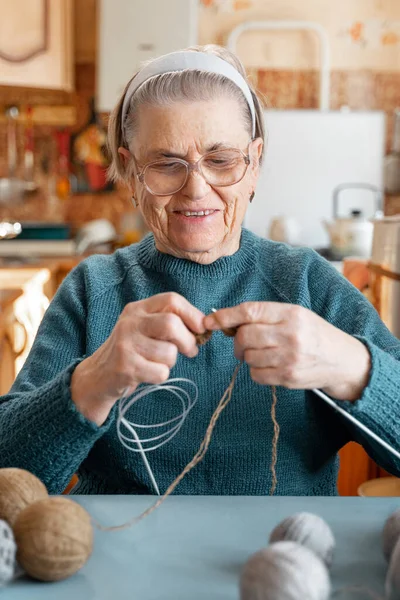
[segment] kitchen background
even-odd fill
[[[18,236],[0,241],[0,393],[6,392],[25,359],[43,314],[64,276],[89,252],[112,252],[116,247],[140,240],[146,229],[131,204],[128,192],[106,183],[107,153],[105,146],[108,113],[141,60],[195,43],[218,43],[236,49],[265,103],[269,145],[257,195],[245,224],[261,235],[313,246],[330,259],[371,299],[396,334],[400,336],[400,276],[392,265],[398,279],[376,279],[368,269],[369,250],[365,251],[365,240],[371,242],[372,224],[366,219],[377,215],[381,206],[386,216],[400,214],[400,113],[394,118],[400,103],[400,2],[396,0],[249,0],[12,0],[0,0],[0,238]],[[354,444],[343,450],[339,490],[344,494],[360,493],[359,484],[385,474]],[[345,250],[339,243],[351,215],[360,244]],[[334,198],[347,218],[337,226],[332,220]],[[391,300],[390,314],[386,312],[381,299],[384,287]],[[388,223],[400,240],[396,219]]]
[[[4,84],[0,90],[0,175],[7,176],[7,126],[5,114],[6,107],[15,104],[25,111],[31,105],[33,116],[33,143],[36,172],[54,168],[57,143],[54,139],[55,132],[65,127],[69,134],[76,135],[90,121],[92,101],[96,92],[96,74],[99,70],[98,59],[99,0],[35,0],[31,2],[0,0],[3,17],[0,33],[0,84]],[[279,0],[203,0],[198,7],[198,43],[224,43],[233,28],[244,21],[279,19],[312,21],[322,26],[327,33],[331,55],[331,75],[330,108],[334,110],[345,106],[359,110],[383,110],[386,116],[386,152],[390,151],[394,127],[393,120],[394,110],[400,103],[400,4],[394,0],[338,0],[333,4],[327,0],[307,0],[286,2]],[[254,32],[243,35],[239,41],[238,51],[268,107],[279,109],[313,109],[318,107],[318,39],[308,32],[279,32]],[[36,219],[39,213],[44,220],[65,219],[75,227],[96,217],[107,217],[119,228],[120,217],[130,207],[122,193],[104,194],[70,195],[64,190],[59,191],[62,201],[48,212],[44,193],[42,189],[14,208],[0,208],[0,218]],[[400,196],[387,196],[385,206],[388,215],[400,211]],[[18,62],[23,54],[35,53],[45,32],[48,38],[48,48],[29,59]],[[22,158],[24,145],[23,124],[18,124],[18,156]],[[98,144],[104,133],[96,129],[92,146]],[[14,18],[20,32],[19,37],[9,24]],[[93,187],[101,186],[103,179],[99,176]],[[102,156],[93,157],[101,167]],[[58,90],[47,89],[56,83]],[[105,125],[105,119],[99,118],[99,124]],[[58,154],[63,143],[58,140]],[[42,11],[49,11],[46,20]],[[40,30],[47,22],[47,31]],[[14,81],[19,85],[6,85]]]

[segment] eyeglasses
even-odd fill
[[[173,195],[182,189],[185,185],[191,172],[198,172],[210,186],[225,187],[233,185],[242,180],[250,163],[250,156],[239,149],[228,148],[211,152],[204,155],[196,162],[189,162],[183,159],[172,157],[152,162],[145,165],[137,176],[139,180],[151,194],[161,196]]]

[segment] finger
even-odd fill
[[[264,369],[267,368],[277,368],[281,363],[281,357],[279,351],[276,349],[269,349],[266,348],[258,350],[252,349],[248,349],[244,351],[243,360],[252,368]]]
[[[156,295],[149,299],[148,306],[149,311],[153,313],[165,313],[169,312],[178,315],[189,330],[198,333],[203,333],[205,330],[203,322],[205,315],[182,296],[173,292],[169,292]]]
[[[311,389],[318,386],[315,380],[311,373],[300,370],[293,365],[289,364],[283,365],[281,359],[275,367],[264,367],[266,368],[250,367],[250,373],[251,377],[255,382],[266,385],[277,385],[285,387],[289,389]]]
[[[287,309],[293,305],[273,302],[248,302],[229,308],[221,309],[216,312],[209,315],[205,318],[204,323],[205,327],[212,330],[236,327],[246,324],[257,323],[276,324],[284,320]]]
[[[136,333],[134,340],[135,351],[146,359],[153,362],[164,364],[171,369],[175,366],[178,352],[177,346],[171,342],[153,339],[140,333]]]
[[[240,360],[242,360],[244,351],[249,348],[258,349],[275,347],[284,343],[284,333],[279,325],[250,324],[252,325],[244,325],[239,328],[235,338],[235,356]]]
[[[274,385],[276,386],[283,385],[281,373],[280,373],[279,369],[271,367],[271,368],[254,368],[250,368],[250,375],[252,380],[256,383],[263,385]]]
[[[180,317],[172,313],[161,313],[148,315],[142,319],[139,326],[141,333],[148,337],[158,340],[162,340],[170,342],[176,346],[179,352],[189,357],[195,357],[198,353],[198,349],[195,337],[184,324]]]
[[[143,383],[160,384],[168,380],[170,372],[169,368],[164,364],[153,362],[146,359],[142,356],[138,355],[135,358],[135,365],[133,371],[133,378],[136,383]]]

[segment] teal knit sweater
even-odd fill
[[[201,265],[158,252],[152,235],[110,256],[94,256],[85,260],[69,274],[61,286],[46,313],[28,359],[8,395],[0,398],[0,467],[20,467],[33,472],[45,483],[51,493],[61,493],[75,471],[80,475],[76,493],[154,493],[141,456],[124,448],[116,436],[116,406],[102,427],[88,420],[75,408],[70,395],[71,374],[78,362],[95,351],[109,336],[125,305],[165,291],[178,292],[207,315],[212,307],[221,308],[247,301],[272,301],[296,303],[312,310],[336,326],[360,339],[369,349],[372,359],[370,382],[359,401],[340,403],[395,448],[400,449],[400,342],[390,334],[369,302],[326,261],[310,249],[296,249],[261,239],[243,229],[240,248],[234,255],[222,258],[209,265]],[[361,434],[311,391],[289,390],[278,387],[277,419],[281,430],[278,447],[276,495],[333,495],[337,493],[338,450],[350,439],[359,441],[378,463],[393,474],[400,475],[400,461]],[[270,463],[273,428],[270,415],[271,388],[252,382],[247,365],[242,365],[231,401],[217,423],[208,452],[202,462],[186,476],[176,489],[177,494],[224,494],[259,495],[268,494],[271,483]],[[233,353],[233,340],[216,331],[194,360],[180,356],[170,376],[192,379],[199,387],[199,398],[178,434],[166,445],[147,455],[162,494],[190,460],[200,445],[212,413],[229,383],[237,362]],[[128,418],[138,423],[154,423],[164,421],[178,413],[178,402],[164,392],[147,396],[132,407]]]

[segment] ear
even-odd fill
[[[123,147],[118,147],[118,152],[120,155],[125,168],[126,168],[129,162],[132,158],[132,156],[128,149],[127,149]],[[135,192],[134,178],[131,179],[130,185],[132,194],[136,193]]]
[[[252,142],[250,150],[251,154],[252,162],[252,169],[253,173],[257,176],[259,174],[260,166],[260,161],[262,153],[263,146],[263,142],[262,138],[258,137]]]
[[[119,147],[118,150],[118,152],[121,156],[125,166],[126,166],[131,157],[130,151],[123,147]]]

